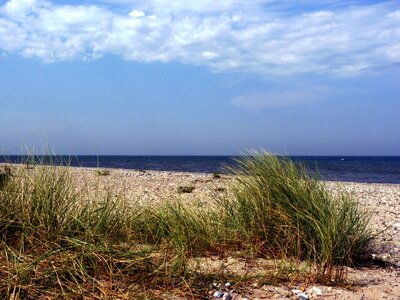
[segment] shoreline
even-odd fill
[[[137,171],[159,172],[209,174],[216,173],[229,175],[229,166],[233,161],[229,160],[230,156],[105,156],[100,166],[100,161],[92,158],[99,158],[96,156],[89,155],[84,157],[88,157],[92,159],[80,161],[78,156],[73,160],[64,160],[62,155],[58,161],[58,157],[50,157],[49,165],[69,166],[75,168],[116,170]],[[324,181],[365,183],[386,184],[400,184],[400,157],[392,156],[348,156],[349,160],[341,161],[342,156],[292,156],[294,162],[303,164],[306,168],[307,172],[310,176],[317,177]],[[5,161],[0,159],[0,164],[24,164],[24,162],[13,160]],[[128,158],[133,157],[132,161],[122,159],[126,157]],[[198,157],[205,159],[203,160],[197,160]],[[114,158],[107,161],[107,157]],[[40,164],[40,160],[36,163]],[[384,167],[385,172],[382,171]],[[54,159],[53,163],[50,162]]]

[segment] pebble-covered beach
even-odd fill
[[[355,183],[351,182],[326,182],[328,188],[333,192],[343,189],[354,195],[362,207],[371,211],[372,215],[370,225],[372,231],[376,234],[376,238],[372,246],[370,255],[387,267],[381,267],[374,266],[348,269],[349,287],[308,286],[304,292],[312,299],[400,299],[400,184]],[[232,180],[231,176],[216,174],[188,173],[115,169],[109,169],[105,175],[99,175],[98,169],[73,168],[74,180],[89,188],[97,185],[104,189],[110,188],[116,193],[123,193],[134,202],[156,204],[167,200],[190,201],[193,205],[200,206],[213,205],[215,198],[229,192],[229,184]],[[272,287],[254,282],[249,291],[249,299],[285,299],[298,297],[291,291],[292,287],[288,286]],[[190,187],[191,192],[182,192],[181,187]],[[239,294],[236,299],[242,299]]]
[[[236,293],[232,293],[235,299],[300,299],[292,290],[300,289],[310,299],[387,299],[400,300],[400,184],[387,184],[340,182],[326,182],[327,188],[333,193],[341,189],[353,194],[361,206],[371,212],[370,228],[376,236],[370,247],[370,256],[378,263],[367,266],[348,268],[348,285],[342,286],[325,286],[308,283],[301,287],[293,283],[277,286],[267,285],[256,280]],[[205,208],[216,204],[215,200],[222,196],[227,195],[230,191],[229,187],[234,177],[222,174],[212,174],[116,169],[115,169],[69,168],[74,182],[78,188],[87,190],[89,195],[93,192],[112,192],[115,197],[122,196],[134,205],[142,204],[157,205],[171,199],[177,201],[188,202],[194,207]],[[241,268],[241,262],[233,259],[229,263],[237,268]],[[254,263],[253,269],[262,268],[263,260]],[[210,288],[209,299],[213,299],[214,290]],[[218,258],[213,258],[215,265],[219,265]],[[224,283],[217,283],[223,286]]]

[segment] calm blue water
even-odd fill
[[[290,158],[298,162],[303,162],[311,173],[315,173],[317,169],[322,179],[330,180],[345,181],[380,183],[400,183],[400,157],[362,157],[346,156],[342,157],[330,156],[294,156]],[[68,161],[70,165],[75,166],[109,168],[119,168],[141,170],[157,170],[166,171],[199,172],[204,173],[223,172],[225,166],[234,164],[233,157],[225,156],[89,156],[65,157],[57,158],[58,163]],[[10,156],[6,157],[0,157],[0,161],[6,161],[16,163],[24,161],[25,157],[17,156]],[[46,157],[41,157],[42,160],[46,160]]]

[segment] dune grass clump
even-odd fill
[[[216,253],[220,254],[224,251],[218,250],[225,239],[223,232],[219,226],[218,219],[214,211],[202,210],[196,210],[187,205],[174,201],[161,205],[156,208],[146,208],[143,212],[140,217],[135,220],[134,231],[137,240],[144,244],[155,246],[168,260],[164,265],[166,272],[165,276],[176,278],[176,276],[187,281],[192,281],[196,275],[196,268],[191,267],[190,262],[195,258],[202,257],[206,257],[211,253]]]
[[[0,298],[20,299],[45,297],[52,298],[80,298],[101,299],[112,296],[123,299],[165,299],[164,293],[179,287],[179,293],[195,293],[190,290],[197,278],[196,267],[190,260],[218,248],[218,243],[223,239],[223,235],[218,234],[217,221],[213,211],[195,211],[189,206],[173,201],[155,206],[147,205],[139,205],[132,199],[128,200],[112,190],[100,191],[99,187],[94,187],[94,191],[87,190],[80,184],[74,182],[70,168],[32,163],[33,168],[18,167],[12,177],[5,181],[0,193]]]
[[[186,193],[192,193],[195,189],[195,187],[193,186],[178,186],[177,191],[179,194]]]
[[[20,169],[4,188],[1,194],[0,213],[0,233],[5,240],[20,238],[20,242],[37,238],[47,240],[56,240],[60,237],[79,237],[88,241],[102,235],[109,234],[113,236],[126,234],[120,231],[124,229],[128,221],[120,199],[112,199],[111,194],[107,194],[100,200],[86,199],[73,182],[68,168],[52,166],[39,166],[32,170]]]
[[[166,274],[162,266],[168,262],[169,256],[155,256],[156,246],[151,244],[143,245],[134,228],[143,213],[141,208],[135,207],[110,192],[94,198],[82,191],[73,181],[68,167],[62,167],[38,165],[34,169],[18,168],[14,176],[7,181],[0,192],[0,298],[9,299],[33,299],[42,296],[53,298],[75,298],[79,297],[100,298],[111,295],[126,295],[127,300],[140,294],[147,295],[147,290],[136,289],[136,285],[145,284],[154,281],[161,285]],[[135,287],[129,288],[134,283]]]
[[[97,170],[97,174],[100,176],[109,176],[111,173],[111,171],[107,169],[103,169],[105,170]]]
[[[337,266],[350,265],[363,250],[372,236],[367,227],[371,215],[359,207],[354,198],[348,194],[340,192],[334,195],[328,191],[324,183],[309,176],[303,165],[297,165],[289,159],[276,157],[268,153],[255,153],[237,161],[238,167],[232,171],[237,177],[232,189],[235,197],[223,201],[227,215],[227,226],[236,229],[249,243],[254,245],[259,253],[263,253],[277,257],[294,257],[315,262],[318,267],[318,276],[322,278],[331,279],[336,269],[336,280],[344,275]]]
[[[212,174],[212,178],[215,179],[221,179],[221,175],[222,174],[215,172]]]

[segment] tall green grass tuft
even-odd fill
[[[232,188],[234,197],[223,201],[226,211],[226,218],[227,226],[235,229],[245,237],[248,243],[254,245],[260,254],[272,255],[276,257],[294,257],[315,262],[318,267],[318,277],[330,280],[335,273],[336,279],[341,279],[343,275],[339,266],[348,265],[359,256],[372,236],[367,227],[371,215],[359,207],[354,198],[342,191],[334,195],[328,191],[324,183],[309,176],[303,165],[297,165],[289,159],[276,157],[266,152],[250,155],[238,160],[238,167],[232,171],[236,176],[236,181]]]
[[[158,250],[153,244],[143,245],[134,228],[143,213],[142,209],[109,191],[101,194],[83,192],[81,186],[74,182],[69,167],[48,166],[31,164],[31,168],[18,167],[12,177],[7,180],[0,191],[0,298],[13,299],[38,298],[42,296],[53,298],[77,298],[82,297],[103,298],[116,289],[120,289],[116,297],[123,295],[128,299],[143,291],[133,290],[127,291],[130,285],[150,282],[156,278],[162,279],[166,273],[160,268],[162,261],[153,254]]]
[[[20,168],[4,187],[0,196],[0,234],[4,240],[17,240],[25,247],[33,240],[57,241],[61,237],[78,237],[86,241],[92,241],[100,238],[125,236],[129,229],[130,216],[126,205],[121,198],[113,198],[111,192],[107,193],[100,199],[88,199],[73,182],[69,167],[61,167],[40,165],[30,170]]]

